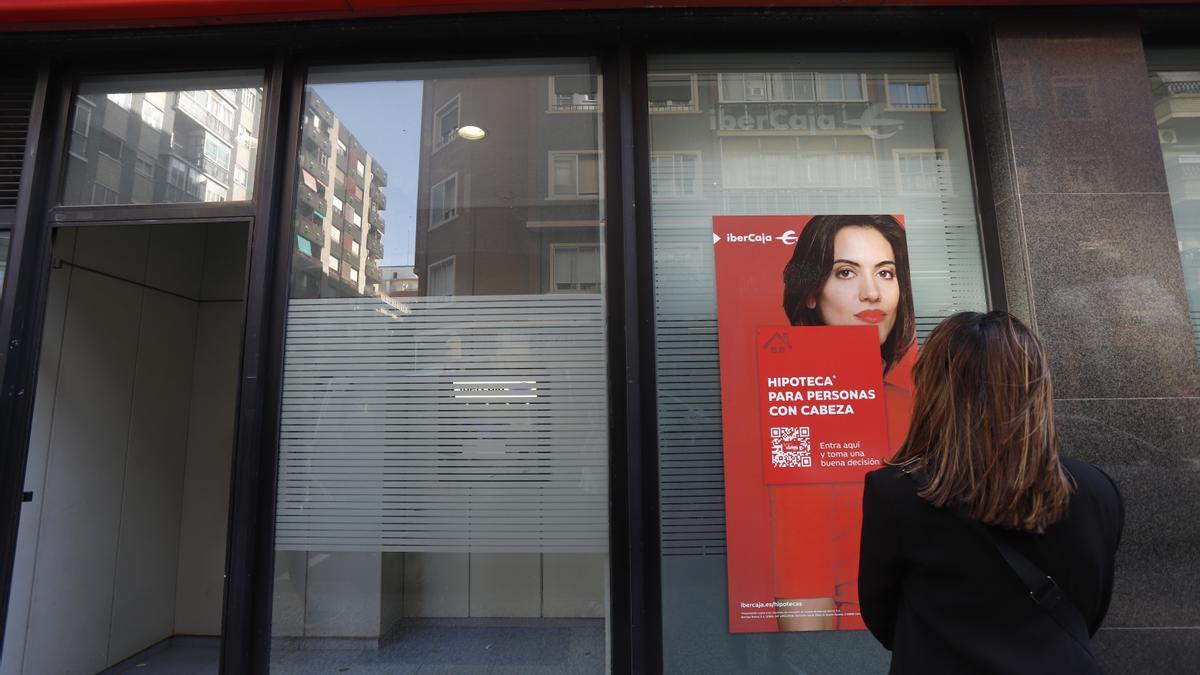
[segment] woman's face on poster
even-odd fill
[[[900,299],[900,287],[897,279],[895,257],[891,245],[881,233],[872,227],[849,226],[839,230],[835,237],[833,266],[817,297],[809,302],[809,309],[818,309],[825,324],[835,326],[858,325],[872,325],[878,328],[880,345],[885,342],[895,322]]]

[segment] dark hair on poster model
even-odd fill
[[[909,261],[904,228],[895,217],[887,215],[820,215],[812,218],[801,231],[792,255],[783,272],[784,289],[783,307],[790,323],[795,326],[818,326],[827,324],[815,302],[832,273],[835,259],[834,246],[838,232],[847,227],[860,227],[873,229],[881,234],[891,246],[900,293],[895,322],[890,333],[880,346],[885,373],[906,354],[915,341],[915,313],[913,308]]]

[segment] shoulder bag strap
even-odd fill
[[[1087,653],[1091,655],[1087,625],[1081,612],[1062,590],[1051,576],[1047,574],[1034,562],[977,520],[957,509],[951,508],[949,511],[985,536],[999,552],[1011,569],[1016,573],[1028,590],[1032,600],[1046,611],[1061,628]]]
[[[1026,587],[1032,600],[1046,611],[1051,617],[1085,653],[1091,655],[1087,623],[1079,609],[1065,594],[1052,577],[1044,572],[1040,567],[1006,541],[998,537],[988,528],[958,508],[948,508],[947,510],[990,541],[1005,561]],[[921,485],[926,485],[929,479],[919,470],[903,471]]]

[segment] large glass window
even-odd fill
[[[988,304],[955,65],[950,57],[934,54],[879,53],[870,55],[796,54],[655,57],[650,62],[651,82],[696,82],[695,111],[666,114],[654,100],[650,103],[655,321],[660,472],[664,662],[666,672],[788,672],[851,673],[887,671],[887,655],[864,630],[783,633],[783,622],[761,634],[731,634],[727,573],[726,504],[714,254],[714,216],[803,216],[825,214],[890,214],[902,218],[910,260],[917,336],[922,339],[943,317],[960,310],[985,310]],[[755,568],[749,575],[767,601],[790,596],[778,587],[789,574],[789,556],[832,543],[815,539],[802,518],[778,519],[765,486],[755,497],[761,515],[741,541],[755,540]],[[854,627],[856,606],[844,597],[855,582],[851,568],[834,558],[829,597],[846,619],[838,627]],[[835,541],[857,542],[857,524],[834,515]]]
[[[1161,50],[1148,53],[1155,116],[1158,126],[1158,135],[1163,155],[1189,305],[1189,312],[1196,350],[1200,356],[1200,53],[1193,50]]]
[[[272,670],[281,672],[360,672],[605,672],[607,658],[608,420],[603,269],[604,211],[598,196],[600,117],[595,105],[567,116],[547,104],[567,99],[581,109],[597,78],[589,61],[315,69],[306,90],[292,270],[287,330],[276,521]]]
[[[69,205],[239,201],[252,199],[261,112],[258,103],[262,93],[263,74],[256,72],[204,74],[183,73],[150,77],[128,76],[86,79],[81,83],[73,109],[72,130],[62,204]]]

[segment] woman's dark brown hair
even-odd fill
[[[892,248],[900,294],[896,318],[891,331],[881,347],[885,373],[905,355],[915,340],[915,325],[908,254],[904,229],[894,217],[885,215],[825,215],[813,217],[801,231],[792,255],[783,272],[784,289],[783,307],[790,323],[795,326],[825,325],[818,309],[809,307],[810,302],[814,302],[832,273],[834,257],[834,243],[838,232],[845,227],[866,227],[878,231],[888,242]]]
[[[937,507],[958,507],[982,523],[1038,533],[1065,516],[1070,496],[1070,485],[1059,460],[1060,445],[1054,428],[1051,377],[1044,351],[1037,337],[1017,319],[1003,312],[962,312],[949,317],[935,328],[923,347],[914,370],[915,396],[912,423],[905,443],[889,462],[920,473],[927,482],[918,494]]]

